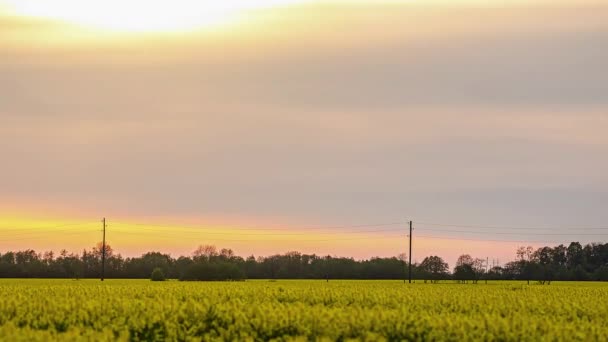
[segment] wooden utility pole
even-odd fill
[[[412,240],[413,222],[411,221],[409,221],[409,259],[408,257],[409,265],[408,276],[409,282],[411,285],[412,279]]]
[[[106,219],[104,218],[102,219],[103,227],[103,231],[102,250],[102,264],[101,281],[104,281],[105,275],[105,269],[106,249]]]

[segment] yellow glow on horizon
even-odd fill
[[[374,241],[390,240],[387,236],[377,235],[365,228],[350,230],[312,227],[300,228],[296,226],[276,225],[222,224],[212,223],[204,224],[200,221],[187,223],[165,223],[161,220],[148,223],[136,223],[136,221],[116,219],[108,220],[107,243],[119,252],[137,251],[142,253],[148,250],[172,250],[187,255],[199,245],[214,245],[220,248],[233,248],[237,250],[249,249],[271,251],[280,246],[279,250],[289,251],[304,248],[313,252],[318,248],[325,249],[332,246],[342,248]],[[3,245],[0,252],[13,249],[58,250],[65,248],[71,251],[77,251],[94,246],[101,238],[102,225],[101,220],[71,219],[61,219],[57,217],[38,217],[0,212],[0,241]]]
[[[250,224],[236,223],[232,224],[204,223],[198,219],[169,223],[169,221],[138,218],[124,219],[108,219],[107,242],[116,253],[125,256],[138,256],[151,251],[158,251],[175,256],[189,256],[200,245],[215,245],[217,249],[230,248],[239,256],[246,257],[250,255],[265,256],[292,251],[323,256],[327,255],[367,259],[375,256],[390,257],[405,252],[405,227],[402,236],[397,232],[367,232],[379,228],[319,229],[312,227],[300,227],[292,225],[268,225],[253,219]],[[89,250],[102,240],[102,224],[100,219],[84,218],[62,219],[58,217],[40,217],[15,213],[3,213],[0,206],[0,253],[31,249],[37,252],[53,251],[57,254],[62,250],[79,253],[85,249]],[[415,241],[414,260],[419,263],[428,255],[438,255],[452,263],[460,254],[497,257],[505,261],[512,259],[515,249],[523,244],[540,247],[542,243],[527,243],[511,241],[498,242],[478,240],[460,240],[453,238],[432,238],[419,236]]]
[[[247,11],[270,8],[303,2],[307,0],[172,0],[131,0],[127,1],[115,0],[92,1],[70,0],[49,0],[45,1],[29,0],[5,0],[11,13],[15,15],[45,19],[76,25],[92,29],[122,32],[166,32],[195,30],[239,21]]]

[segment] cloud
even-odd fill
[[[421,43],[393,42],[327,56],[303,56],[287,59],[273,57],[236,64],[198,63],[193,62],[169,64],[158,67],[142,67],[97,65],[68,67],[26,68],[5,64],[0,71],[3,77],[0,88],[5,98],[1,108],[3,112],[21,112],[25,115],[72,115],[92,106],[112,112],[142,108],[151,103],[173,107],[166,110],[178,110],[185,106],[236,102],[257,105],[279,105],[289,108],[358,110],[379,108],[477,106],[504,108],[600,108],[608,105],[605,94],[608,83],[608,70],[604,67],[608,56],[608,30],[556,34],[498,35],[487,37],[466,37],[453,41],[434,40]]]
[[[382,222],[409,215],[471,223],[509,223],[515,215],[520,222],[554,224],[582,217],[592,223],[601,222],[606,191],[607,101],[608,19],[603,11],[524,11],[474,10],[409,12],[403,10],[347,11],[346,19],[338,20],[327,12],[311,30],[309,16],[303,14],[278,32],[269,28],[248,33],[243,38],[197,35],[186,37],[142,38],[143,42],[95,40],[86,43],[44,44],[32,39],[31,46],[1,47],[6,57],[0,65],[0,152],[3,156],[0,200],[55,203],[79,208],[138,214],[284,217],[289,222]],[[473,24],[470,15],[481,15]]]

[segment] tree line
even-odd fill
[[[221,249],[208,245],[198,247],[190,256],[173,257],[159,252],[149,252],[139,257],[125,258],[115,253],[111,246],[106,245],[105,278],[146,279],[155,271],[155,277],[185,280],[300,279],[404,279],[407,274],[407,259],[405,255],[387,258],[373,258],[366,260],[291,252],[264,257],[249,256],[245,258],[235,255],[231,249]],[[569,246],[543,247],[536,249],[529,247],[520,247],[516,252],[516,260],[501,266],[489,267],[486,260],[465,255],[459,257],[453,270],[440,256],[430,256],[412,265],[412,278],[432,282],[450,280],[475,283],[481,280],[523,280],[547,283],[556,280],[585,280],[608,281],[608,244],[593,243],[583,246],[577,242],[571,242]],[[0,278],[95,278],[100,277],[103,247],[99,244],[90,250],[85,250],[80,254],[61,251],[57,256],[54,252],[37,253],[32,250],[0,253]]]

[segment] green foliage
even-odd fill
[[[166,280],[165,275],[162,269],[157,267],[157,268],[154,269],[151,275],[151,280],[154,281],[164,281]]]
[[[308,281],[296,280],[229,282],[170,282],[161,286],[151,286],[147,280],[108,280],[103,283],[93,280],[26,280],[9,279],[0,281],[0,341],[53,341],[57,340],[126,341],[150,340],[185,341],[485,341],[603,341],[608,334],[608,283],[570,283],[554,282],[551,286],[527,285],[523,282],[492,282],[474,285],[443,284],[405,284],[401,281]]]
[[[373,258],[366,260],[298,253],[294,251],[265,257],[250,256],[246,258],[238,256],[230,249],[220,249],[209,245],[197,248],[191,257],[182,256],[177,258],[158,252],[150,252],[139,257],[125,258],[108,248],[104,275],[108,279],[149,279],[154,268],[161,268],[166,278],[179,278],[186,280],[292,279],[403,279],[408,273],[404,257]],[[438,256],[429,256],[420,263],[412,265],[412,275],[416,278],[435,282],[453,279],[463,282],[485,280],[522,280],[543,282],[580,280],[608,280],[608,244],[591,243],[583,246],[576,241],[567,246],[542,247],[535,250],[532,246],[517,249],[517,260],[489,268],[485,259],[474,258],[465,254],[460,257],[453,274],[449,274],[449,266]],[[99,278],[101,269],[101,255],[99,246],[90,251],[84,250],[80,255],[63,251],[57,256],[51,252],[39,253],[33,250],[1,253],[0,258],[0,278]]]
[[[245,279],[245,274],[240,268],[233,264],[228,262],[221,262],[217,261],[213,262],[205,261],[197,261],[188,266],[180,278],[180,280],[193,281],[214,281],[241,280]]]
[[[455,267],[453,275],[454,280],[461,281],[474,280],[476,279],[476,275],[474,270],[472,266],[468,264],[464,264]]]

